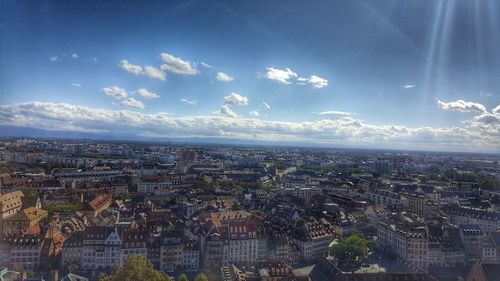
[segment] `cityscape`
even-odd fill
[[[1,0],[0,5],[0,281],[500,281],[500,1],[444,0],[272,0],[187,0],[103,1],[91,0]]]

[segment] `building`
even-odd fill
[[[160,264],[160,270],[164,271],[169,272],[182,269],[183,265],[183,235],[182,230],[177,229],[166,231],[161,233]]]
[[[38,225],[40,221],[48,217],[48,211],[34,207],[30,207],[20,211],[13,215],[7,218],[3,219],[2,224],[2,233],[15,232],[20,232],[27,229],[32,227]]]
[[[334,239],[334,226],[324,219],[319,219],[311,218],[302,224],[295,235],[294,240],[295,244],[298,246],[300,253],[300,258],[304,261],[308,262],[318,260],[323,257],[328,253],[329,246]]]
[[[421,269],[426,270],[428,266],[429,246],[429,242],[427,238],[426,230],[425,226],[416,224],[405,223],[401,221],[389,219],[380,221],[377,226],[377,232],[378,242],[381,247],[395,254],[404,259],[408,262]]]
[[[148,246],[147,248],[148,235],[147,231],[129,230],[128,229],[121,232],[122,248],[122,262],[124,262],[126,257],[129,255],[141,256],[147,259],[148,255]]]
[[[22,198],[24,195],[22,191],[14,191],[12,192],[11,192],[0,195],[0,220],[4,220],[3,219],[15,214],[22,209]]]
[[[122,241],[118,232],[115,228],[103,226],[89,226],[83,231],[77,232],[67,239],[64,245],[62,253],[62,265],[67,265],[75,263],[81,266],[83,270],[96,270],[100,271],[112,269],[114,265],[122,265]]]
[[[456,206],[446,206],[441,209],[444,214],[449,218],[451,223],[458,225],[462,225],[473,224],[478,226],[483,233],[489,232],[493,232],[500,229],[500,213],[482,210],[472,209]]]
[[[95,217],[104,210],[108,208],[111,205],[112,201],[112,197],[108,194],[101,194],[96,197],[96,198],[85,204],[83,211],[84,214],[90,217]]]
[[[0,241],[1,247],[6,253],[2,261],[8,262],[8,267],[18,269],[24,271],[34,271],[38,269],[40,265],[40,258],[42,249],[44,242],[43,235],[39,234],[19,234],[10,234],[2,236],[2,240]]]
[[[482,248],[484,240],[482,231],[478,225],[464,224],[459,226],[461,239],[464,246],[465,252],[468,259],[476,260],[480,260],[482,256]]]

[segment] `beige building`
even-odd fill
[[[30,207],[20,211],[13,215],[7,218],[3,219],[2,224],[2,233],[15,232],[19,232],[25,230],[34,226],[38,225],[40,221],[44,219],[48,216],[48,211],[34,207]]]
[[[22,209],[22,201],[21,199],[24,195],[22,191],[14,191],[12,192],[11,192],[0,195],[0,220],[8,217],[15,214]]]

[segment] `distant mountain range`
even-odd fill
[[[181,143],[212,144],[231,144],[254,145],[273,145],[296,146],[315,146],[310,143],[273,142],[256,140],[244,140],[208,137],[176,138],[177,137],[167,138],[144,137],[131,134],[120,134],[98,133],[85,132],[65,131],[53,131],[26,127],[10,126],[0,126],[0,137],[5,138],[13,137],[14,138],[25,137],[29,138],[64,139],[78,139],[101,140],[110,141],[114,140],[133,141],[169,142]]]
[[[144,137],[131,134],[120,134],[80,132],[70,131],[53,131],[34,128],[13,126],[0,126],[0,138],[31,138],[54,139],[109,141],[119,141],[165,143],[170,142],[176,144],[203,144],[214,145],[218,144],[225,145],[239,145],[250,146],[254,145],[259,146],[263,145],[268,146],[280,146],[318,148],[340,149],[353,150],[360,149],[365,150],[388,151],[426,151],[433,152],[428,150],[410,149],[400,149],[394,148],[390,149],[384,148],[343,145],[339,144],[325,145],[316,144],[311,142],[294,142],[278,141],[274,142],[270,141],[233,139],[210,137],[201,137],[181,138],[177,137],[167,138]],[[459,152],[469,154],[499,154],[494,150],[493,152]]]

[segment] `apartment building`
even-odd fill
[[[334,226],[325,219],[310,218],[300,226],[298,231],[293,240],[298,247],[300,252],[300,258],[304,261],[314,261],[323,257],[328,251],[330,243],[334,240]]]
[[[397,220],[388,219],[380,221],[377,226],[377,232],[378,242],[381,247],[392,252],[417,267],[426,270],[428,266],[428,261],[429,251],[428,253],[429,243],[427,237],[425,226],[416,224],[407,223]]]
[[[472,209],[463,207],[455,206],[446,206],[441,209],[444,214],[449,218],[451,223],[458,225],[462,225],[473,224],[478,226],[482,232],[486,233],[489,232],[493,232],[500,229],[500,213],[482,210]]]

